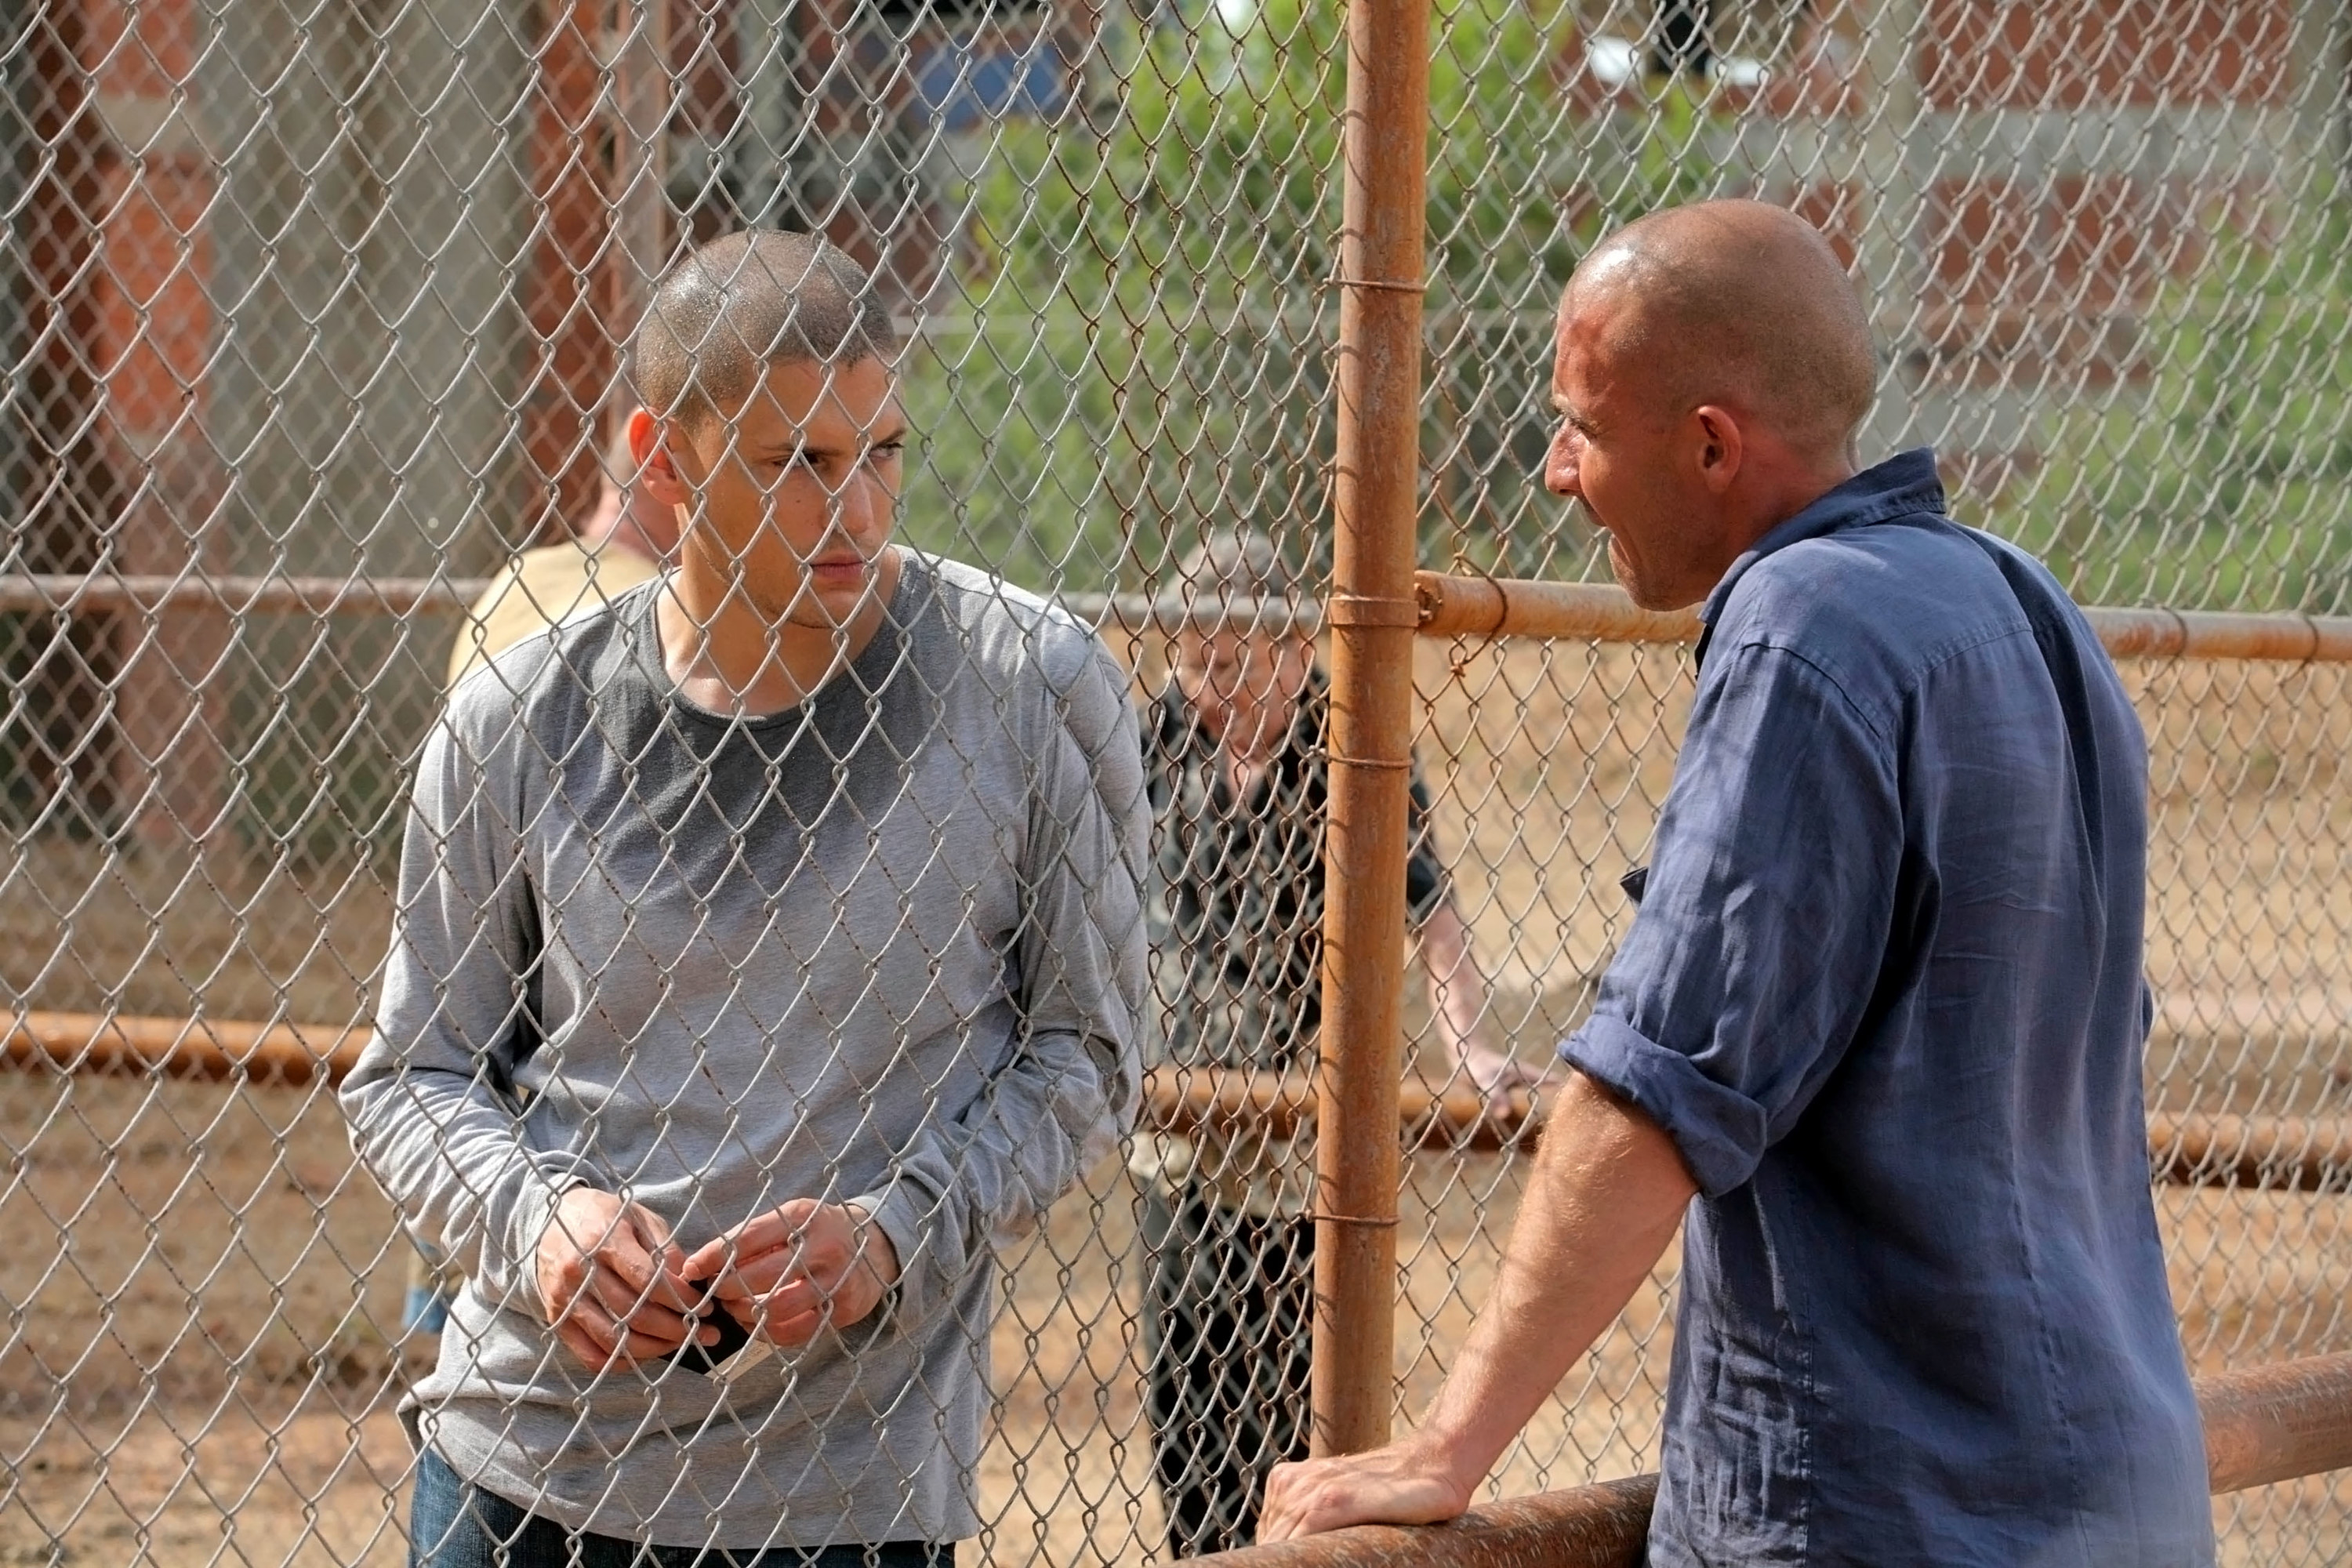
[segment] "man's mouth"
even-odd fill
[[[861,557],[823,559],[811,563],[807,570],[812,582],[822,588],[861,585],[870,564]]]

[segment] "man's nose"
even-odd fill
[[[1544,477],[1546,487],[1550,492],[1564,499],[1580,499],[1580,445],[1573,431],[1564,426],[1554,438],[1548,451]]]
[[[831,496],[831,522],[837,534],[862,542],[871,538],[883,513],[876,493],[877,488],[869,476],[861,470],[853,473]]]

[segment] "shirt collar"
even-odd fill
[[[1895,517],[1919,512],[1946,513],[1947,506],[1932,448],[1924,447],[1902,452],[1850,478],[1761,536],[1749,549],[1738,556],[1704,602],[1699,616],[1711,630],[1738,581],[1759,562],[1788,545],[1846,529],[1882,522]]]
[[[1790,545],[1847,529],[1878,523],[1896,517],[1925,512],[1944,515],[1948,506],[1931,447],[1923,447],[1901,452],[1848,479],[1765,533],[1735,561],[1704,602],[1699,613],[1704,628],[1694,657],[1702,665],[1717,620],[1738,582],[1760,560]]]

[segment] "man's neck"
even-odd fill
[[[1860,471],[1849,457],[1843,454],[1786,476],[1767,509],[1773,515],[1759,536],[1806,510],[1853,478]]]
[[[862,654],[879,630],[902,573],[901,553],[891,546],[877,561],[873,587],[847,626],[772,622],[730,582],[713,582],[689,551],[656,603],[656,625],[666,671],[688,700],[716,713],[765,717],[797,706]]]
[[[1725,568],[1779,525],[1797,516],[1852,478],[1858,470],[1842,458],[1783,473],[1773,473],[1759,489],[1739,525],[1729,531]]]
[[[623,507],[608,517],[600,513],[579,535],[581,546],[593,553],[619,551],[637,555],[655,563],[662,562],[667,552],[650,537],[628,509]]]

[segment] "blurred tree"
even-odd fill
[[[1131,34],[1093,124],[1005,123],[969,195],[967,317],[936,327],[908,396],[928,459],[910,480],[907,527],[917,542],[989,563],[1026,585],[1077,590],[1153,582],[1210,527],[1254,525],[1321,565],[1333,438],[1329,384],[1339,329],[1339,132],[1344,98],[1343,9],[1305,0],[1228,1]],[[1683,86],[1660,85],[1643,113],[1571,119],[1552,71],[1576,35],[1567,6],[1520,0],[1440,0],[1433,20],[1423,458],[1433,477],[1423,543],[1435,560],[1464,553],[1495,568],[1536,569],[1541,541],[1512,545],[1510,521],[1534,484],[1546,435],[1550,316],[1558,291],[1585,244],[1616,220],[1708,189],[1715,166],[1695,103]]]
[[[2221,234],[2190,274],[2159,288],[2142,317],[2139,378],[2054,404],[2035,434],[2041,464],[1989,507],[1989,523],[2041,552],[2084,602],[2341,614],[2352,612],[2352,525],[2346,488],[2352,476],[2352,216],[2341,192],[2320,191],[2276,212],[2282,229]]]

